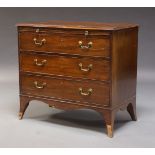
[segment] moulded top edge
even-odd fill
[[[24,23],[20,23],[16,24],[16,26],[21,27],[37,27],[44,28],[42,27],[49,28],[55,28],[72,29],[79,29],[96,30],[117,30],[131,28],[138,27],[138,24],[126,23],[105,23],[99,22],[101,23],[97,22],[75,22],[59,21],[50,21],[46,22],[38,22]]]

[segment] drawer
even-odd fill
[[[83,81],[73,81],[69,79],[65,79],[61,78],[58,79],[54,77],[41,76],[35,75],[37,76],[31,75],[22,75],[21,78],[21,93],[24,94],[36,95],[37,96],[54,98],[58,99],[74,101],[75,102],[79,102],[83,104],[90,104],[95,105],[108,106],[109,104],[109,85],[98,82],[90,82],[85,80]]]
[[[110,61],[106,60],[105,60],[102,58],[98,58],[70,57],[54,55],[50,55],[32,54],[26,54],[22,53],[21,55],[20,53],[20,70],[24,72],[30,72],[42,74],[47,74],[61,76],[65,76],[69,77],[78,78],[93,79],[98,80],[109,81],[110,79]]]
[[[19,31],[19,46],[20,50],[31,51],[36,51],[40,52],[44,51],[45,52],[60,53],[78,55],[89,56],[93,56],[110,57],[110,35],[103,35],[99,33],[101,32],[95,33],[91,33],[90,31],[90,35],[86,36],[84,35],[84,31],[81,33],[77,31],[77,33],[73,31],[59,31],[52,30],[48,31],[38,32],[30,31]]]

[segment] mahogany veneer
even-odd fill
[[[30,101],[35,100],[40,100],[52,107],[68,110],[83,108],[89,108],[98,111],[104,118],[107,128],[108,136],[113,137],[113,132],[115,113],[120,109],[122,110],[127,109],[133,121],[136,120],[136,86],[137,64],[137,53],[138,31],[138,25],[134,24],[118,23],[104,23],[82,22],[74,22],[48,21],[50,22],[34,23],[25,23],[17,24],[18,30],[19,52],[20,99],[20,108],[19,117],[21,120]]]

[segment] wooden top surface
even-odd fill
[[[138,27],[138,25],[137,24],[125,23],[107,23],[91,22],[76,22],[60,21],[49,21],[47,22],[39,22],[25,23],[21,23],[17,24],[17,26],[30,27],[40,27],[53,28],[57,28],[74,29],[82,29],[103,30],[117,30],[129,28]]]

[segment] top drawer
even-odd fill
[[[19,28],[19,46],[20,50],[27,51],[33,51],[53,53],[72,54],[72,55],[93,56],[109,57],[110,55],[110,34],[102,31],[93,31],[75,30],[49,29],[39,28],[41,29],[33,28]]]

